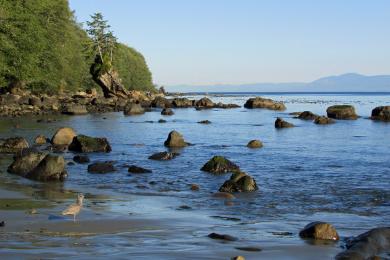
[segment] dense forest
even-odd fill
[[[60,90],[71,91],[89,88],[95,85],[90,74],[90,68],[94,58],[88,49],[90,45],[91,39],[81,25],[76,22],[74,14],[70,9],[67,0],[0,0],[0,88],[16,82],[21,83],[33,91],[55,92]],[[152,77],[144,58],[139,52],[123,44],[117,43],[113,52],[113,66],[118,71],[124,86],[131,90],[153,90]]]

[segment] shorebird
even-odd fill
[[[62,212],[62,215],[73,215],[74,221],[75,223],[75,218],[77,214],[79,214],[80,211],[82,207],[83,203],[84,195],[82,194],[78,194],[77,201],[76,203],[71,205]]]

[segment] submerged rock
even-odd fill
[[[88,163],[90,162],[90,158],[86,155],[77,155],[73,157],[73,159],[76,163],[83,164]]]
[[[372,120],[384,121],[385,122],[390,122],[390,106],[380,106],[378,107],[377,107],[372,110],[371,117]]]
[[[107,139],[105,138],[99,138],[91,137],[83,135],[79,135],[74,138],[72,142],[69,146],[69,150],[72,151],[85,153],[94,152],[109,152],[111,151],[111,147]]]
[[[133,165],[132,165],[128,167],[128,172],[133,173],[152,173],[152,171],[144,168]]]
[[[203,120],[201,121],[197,122],[200,124],[211,124],[211,121],[207,120]]]
[[[149,159],[154,160],[171,160],[175,158],[175,157],[179,155],[178,153],[164,152],[158,152],[160,153],[156,153],[150,156]]]
[[[102,174],[109,173],[117,171],[116,170],[113,164],[113,162],[107,161],[105,162],[96,162],[89,165],[88,166],[88,172],[93,173]]]
[[[167,121],[163,119],[159,119],[158,122],[159,123],[166,123]]]
[[[324,240],[339,240],[339,236],[336,230],[331,224],[323,222],[312,222],[305,226],[303,230],[300,231],[299,236],[302,238],[306,238]]]
[[[335,120],[334,119],[323,116],[319,116],[315,118],[314,123],[317,124],[322,125],[331,124],[335,123]]]
[[[255,97],[257,98],[252,98],[248,99],[244,105],[244,107],[250,109],[259,108],[263,108],[272,110],[276,110],[281,111],[286,109],[285,105],[281,102],[277,102],[271,99],[268,99],[260,97]]]
[[[374,257],[382,253],[390,253],[390,227],[382,227],[378,228],[372,229],[371,230],[349,240],[346,246],[347,250],[337,255],[336,258],[338,260],[343,260],[378,259]]]
[[[203,171],[219,174],[223,173],[239,171],[239,167],[235,164],[229,160],[222,156],[215,156],[207,162],[201,169]]]
[[[164,143],[165,146],[170,147],[184,147],[190,145],[186,142],[185,142],[183,137],[179,132],[175,131],[171,131],[168,136],[165,142]]]
[[[63,128],[58,129],[51,139],[51,143],[54,145],[70,145],[77,134],[76,133],[72,128],[67,127],[63,127]]]
[[[161,113],[161,115],[169,116],[174,115],[174,113],[172,109],[170,108],[164,108]]]
[[[301,113],[298,116],[299,119],[308,120],[314,120],[319,116],[315,114],[310,111],[305,111]]]
[[[279,128],[277,129],[284,128],[290,128],[295,126],[293,124],[286,121],[281,118],[278,117],[275,122],[275,128]]]
[[[64,181],[67,176],[67,173],[65,169],[65,161],[63,157],[61,156],[47,154],[31,172],[27,173],[28,174],[24,177],[31,179],[44,182],[49,181]]]
[[[224,183],[220,188],[219,191],[222,192],[227,192],[231,193],[236,192],[250,192],[258,190],[258,187],[255,180],[250,176],[243,172],[237,172],[232,174],[231,178]]]
[[[230,235],[225,234],[211,233],[208,236],[209,238],[214,239],[229,241],[236,241],[239,239]]]
[[[358,117],[353,106],[349,105],[335,105],[327,108],[327,116],[330,118],[338,119],[343,120],[356,120]]]
[[[145,112],[145,110],[140,104],[136,103],[128,103],[124,109],[124,115],[137,115],[144,114]]]
[[[0,153],[16,153],[22,150],[23,149],[29,148],[29,145],[26,139],[22,137],[11,137],[13,138],[1,139],[0,140]]]
[[[263,147],[263,145],[261,141],[259,140],[252,140],[248,142],[247,147],[250,148],[254,149]]]

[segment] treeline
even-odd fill
[[[88,54],[91,40],[80,24],[76,22],[74,15],[70,8],[67,0],[0,0],[0,87],[5,87],[11,84],[21,84],[34,91],[55,92],[63,90],[68,91],[96,87],[90,74],[90,68],[95,59]],[[122,79],[123,84],[127,89],[144,90],[153,90],[152,77],[143,56],[135,50],[123,44],[117,44],[113,54],[113,65]]]

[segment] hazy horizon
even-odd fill
[[[325,76],[354,72],[366,75],[377,75],[390,74],[390,28],[386,25],[390,23],[390,2],[385,0],[369,1],[346,1],[326,0],[313,2],[308,0],[286,1],[262,1],[248,0],[240,1],[228,0],[202,1],[190,0],[186,1],[172,0],[161,1],[155,0],[131,1],[117,0],[108,2],[103,0],[70,0],[71,9],[74,9],[79,22],[85,22],[94,12],[102,12],[120,41],[137,49],[143,54],[152,72],[155,83],[161,85],[194,85],[245,84],[263,82],[275,83],[292,82],[309,82]]]

